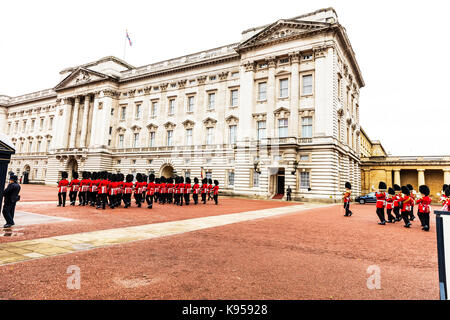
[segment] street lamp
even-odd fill
[[[259,169],[258,171],[259,161],[254,161],[254,171],[258,173],[259,175],[261,172]]]
[[[290,173],[293,175],[295,175],[297,170],[298,162],[297,160],[294,160],[293,164],[294,166],[294,170]]]

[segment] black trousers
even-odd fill
[[[59,205],[63,205],[61,206],[65,207],[66,197],[66,192],[62,192],[64,193],[58,193],[58,199]]]
[[[213,195],[213,199],[216,205],[218,205],[218,195]]]
[[[147,203],[148,207],[148,208],[152,208],[153,204],[154,199],[153,201],[154,196],[149,194],[147,194],[146,197],[146,199],[145,199]]]
[[[393,215],[391,213],[393,209],[387,209],[387,216],[389,221],[393,221],[395,219]]]
[[[409,217],[409,212],[406,211],[401,213],[401,217],[403,218],[405,225],[405,226],[409,224],[410,224]]]
[[[87,191],[85,192],[79,192],[78,197],[79,195],[79,204],[84,206],[85,205],[88,203],[88,193]]]
[[[125,206],[125,207],[129,207],[131,204],[131,193],[127,193],[123,194],[123,199]]]
[[[193,200],[195,205],[199,204],[198,203],[198,194],[195,194],[194,192],[193,196]]]
[[[394,207],[393,211],[397,220],[401,220],[400,209],[400,207]]]
[[[190,201],[190,195],[189,193],[185,193],[184,196],[185,204],[188,205],[189,205]]]
[[[345,216],[349,216],[351,213],[352,215],[352,213],[349,208],[350,206],[350,202],[344,202]]]
[[[6,221],[6,224],[13,225],[14,225],[14,219],[15,209],[16,203],[6,202],[5,202],[3,206],[3,215]]]
[[[411,206],[411,211],[409,213],[410,218],[412,221],[415,217],[413,211],[414,211],[414,207],[412,206]]]
[[[384,208],[376,208],[376,212],[381,222],[385,222]]]
[[[105,193],[101,194],[98,194],[97,199],[98,197],[98,202],[97,200],[98,205],[97,205],[100,209],[100,207],[104,209],[105,209],[106,205],[108,201],[108,195]]]
[[[69,199],[71,204],[75,204],[77,195],[77,191],[70,191],[69,194]]]
[[[180,193],[179,196],[179,201],[178,205],[183,206],[183,194]]]
[[[141,207],[142,199],[142,194],[138,193],[135,193],[134,196],[136,203],[139,206],[137,207]]]
[[[430,213],[420,212],[417,213],[417,214],[420,220],[421,224],[422,227],[429,226]]]
[[[287,192],[286,201],[291,201],[291,195],[292,194],[288,193]]]
[[[206,193],[202,193],[201,195],[202,201],[205,205],[206,203]]]

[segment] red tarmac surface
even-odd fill
[[[417,218],[410,229],[403,228],[401,223],[378,226],[374,205],[352,205],[351,209],[354,213],[351,218],[344,217],[341,206],[314,209],[263,219],[255,220],[165,237],[34,260],[0,267],[0,298],[7,299],[439,299],[435,226],[433,214],[431,232],[422,232]],[[53,205],[36,207],[24,206],[23,211],[80,219],[76,221],[38,226],[25,227],[26,239],[51,235],[126,226],[253,210],[290,204],[274,201],[262,201],[235,199],[221,199],[219,207],[212,204],[179,208],[171,205],[147,213],[148,209],[112,210],[86,212],[81,208],[57,208]],[[67,267],[76,264],[81,270],[81,290],[66,289]],[[381,290],[367,289],[367,267],[377,265],[381,271]],[[24,240],[18,237],[0,239],[0,242]]]

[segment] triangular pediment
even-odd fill
[[[323,29],[327,28],[332,25],[330,23],[320,22],[304,21],[292,19],[280,20],[266,27],[251,37],[240,44],[237,49],[238,51],[247,48],[255,46],[263,45],[278,41],[285,41]]]
[[[94,82],[105,80],[112,79],[111,77],[102,73],[79,67],[75,70],[69,75],[60,82],[53,90],[60,90],[66,88],[74,87],[83,85]]]
[[[0,152],[4,154],[14,154],[15,152],[15,150],[14,145],[9,136],[2,133],[0,133]]]

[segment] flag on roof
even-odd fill
[[[129,35],[127,29],[126,32],[126,38],[128,39],[130,47],[131,45],[132,47],[132,42]]]

